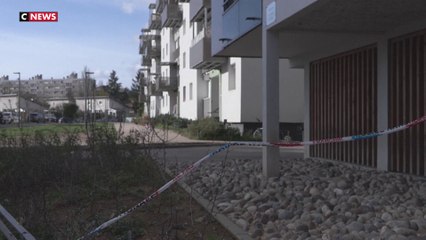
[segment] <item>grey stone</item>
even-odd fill
[[[282,220],[289,220],[293,218],[294,216],[293,212],[283,209],[279,209],[278,212],[278,218]]]
[[[323,205],[321,208],[321,210],[323,214],[326,218],[330,216],[332,213],[328,206],[327,205]]]
[[[356,231],[357,232],[362,231],[364,230],[364,226],[363,224],[356,221],[351,222],[348,226],[347,224],[347,228],[348,232]]]
[[[389,221],[393,219],[392,215],[387,212],[385,212],[381,215],[381,219],[385,221]]]
[[[307,232],[309,231],[309,227],[305,224],[301,224],[297,226],[296,227],[296,231],[301,232]]]
[[[254,206],[250,206],[246,208],[249,213],[254,214],[256,212],[257,208],[257,207],[253,205]]]
[[[242,228],[243,230],[247,230],[248,228],[248,224],[246,220],[242,219],[238,219],[236,222],[236,224]]]
[[[320,195],[320,192],[318,188],[314,187],[312,187],[309,191],[309,192],[311,196],[315,196]]]

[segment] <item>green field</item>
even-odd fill
[[[25,135],[41,134],[44,135],[58,134],[75,133],[81,133],[85,132],[85,124],[47,124],[45,125],[24,126],[23,128],[16,127],[0,128],[0,136],[5,136],[9,137]],[[95,126],[98,127],[104,127],[110,125],[109,123],[96,123]]]

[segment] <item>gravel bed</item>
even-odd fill
[[[239,159],[229,160],[223,161],[207,161],[197,170],[185,179],[186,183],[208,200],[212,200],[218,209],[247,232],[254,239],[344,239],[426,239],[426,179],[402,174],[379,172],[375,170],[345,164],[314,159],[299,159],[283,160],[281,167],[281,176],[277,178],[272,178],[266,181],[262,177],[260,160]],[[167,167],[176,171],[176,167],[171,164]],[[177,169],[181,169],[185,166],[181,164]]]

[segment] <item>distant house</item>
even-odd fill
[[[123,105],[111,98],[107,96],[96,96],[93,98],[87,98],[87,100],[83,97],[75,97],[76,104],[83,113],[86,109],[87,111],[92,113],[96,112],[97,113],[101,113],[112,116],[128,115],[130,111],[128,107]],[[58,98],[54,99],[49,99],[48,102],[51,108],[61,107],[65,104],[71,102],[66,98]]]
[[[22,119],[26,119],[26,117],[29,113],[36,112],[41,113],[48,108],[43,106],[39,104],[38,104],[30,99],[26,99],[22,97],[20,97],[20,103],[19,103],[17,94],[7,94],[5,95],[0,95],[0,111],[3,112],[11,112],[15,114],[19,113],[18,112],[18,105],[20,105],[22,115]]]

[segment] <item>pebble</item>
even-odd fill
[[[250,235],[254,239],[321,239],[325,240],[344,239],[426,239],[426,179],[418,178],[392,173],[380,172],[347,165],[314,159],[289,159],[281,162],[281,177],[263,180],[261,170],[261,162],[257,160],[241,159],[227,160],[225,169],[220,161],[207,161],[192,173],[191,178],[185,178],[186,183],[208,200],[216,199],[216,205],[219,211],[227,216]],[[184,163],[177,166],[185,167]]]

